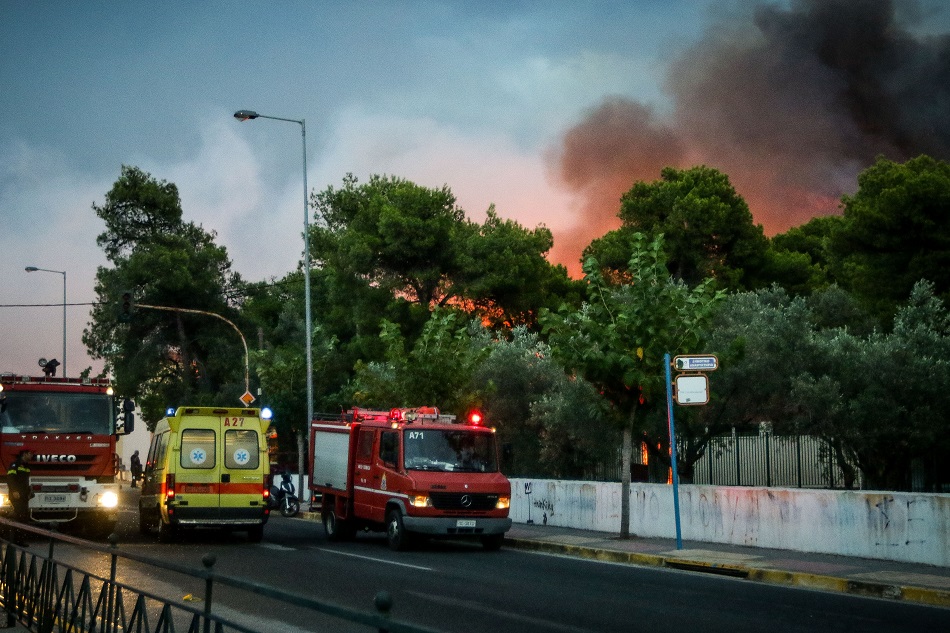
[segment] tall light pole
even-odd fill
[[[310,273],[309,222],[309,213],[307,179],[307,166],[306,133],[305,119],[298,120],[294,119],[262,115],[250,110],[240,110],[234,113],[234,117],[240,121],[250,120],[260,118],[296,123],[301,126],[303,149],[302,155],[303,159],[304,217],[304,259],[305,329],[307,405],[306,436],[306,445],[309,449],[310,439],[310,427],[313,416],[313,375],[312,342],[311,294]],[[298,450],[298,465],[300,469],[298,487],[298,494],[303,495],[303,450]]]
[[[62,376],[66,377],[66,326],[67,322],[66,315],[66,308],[67,304],[66,299],[66,271],[59,271],[29,266],[25,268],[25,272],[34,272],[39,271],[55,273],[63,275],[63,344],[61,368],[62,368]]]

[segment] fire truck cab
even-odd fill
[[[7,496],[6,472],[21,450],[29,449],[34,455],[29,465],[32,498],[29,503],[30,518],[36,522],[81,524],[100,537],[113,532],[118,517],[119,483],[117,479],[118,458],[116,452],[117,436],[133,431],[132,401],[117,401],[108,378],[35,377],[13,374],[0,374],[0,510],[6,512],[11,509]]]
[[[390,547],[395,550],[406,549],[416,537],[477,538],[489,550],[499,549],[512,522],[509,517],[510,483],[500,470],[494,429],[483,426],[478,418],[455,424],[455,416],[442,415],[434,406],[412,409],[399,408],[386,411],[351,409],[336,420],[313,421],[311,438],[311,488],[322,497],[322,519],[329,539],[336,540],[352,537],[358,529],[385,531]]]

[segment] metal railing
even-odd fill
[[[178,630],[193,633],[269,633],[276,623],[269,621],[266,629],[256,628],[253,623],[240,622],[240,615],[224,616],[213,602],[215,589],[224,586],[338,619],[390,633],[437,633],[433,630],[391,618],[392,596],[383,590],[374,597],[375,611],[362,611],[215,572],[216,557],[209,554],[202,557],[203,568],[198,569],[119,550],[115,535],[111,536],[108,545],[101,545],[82,539],[0,518],[0,531],[11,534],[14,529],[49,541],[44,554],[17,546],[0,537],[0,625],[14,626],[17,622],[36,633],[120,633],[173,633]],[[192,604],[138,588],[118,580],[120,563],[144,566],[178,574],[187,582],[199,581],[203,586],[203,595],[194,599]],[[66,543],[85,553],[97,552],[107,555],[110,563],[108,577],[97,574],[64,560],[69,556],[56,557]]]
[[[781,436],[764,433],[756,435],[739,435],[734,433],[730,436],[721,436],[712,439],[705,454],[694,466],[694,484],[749,486],[816,488],[832,489],[846,487],[843,470],[826,442],[819,438],[811,436]],[[864,486],[860,471],[855,469],[855,485],[859,490]]]

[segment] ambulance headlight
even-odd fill
[[[113,491],[105,491],[99,495],[99,499],[98,502],[99,506],[107,508],[114,508],[118,506],[118,495]]]
[[[510,496],[499,496],[495,506],[496,509],[510,509]]]
[[[432,507],[432,502],[428,495],[424,494],[409,494],[409,502],[411,506],[418,507]]]

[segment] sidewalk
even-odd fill
[[[927,565],[770,549],[684,541],[680,550],[676,550],[676,540],[670,539],[633,537],[625,540],[611,534],[551,526],[514,524],[506,536],[505,546],[515,548],[647,566],[657,566],[740,577],[755,581],[892,599],[950,608],[950,568]]]

